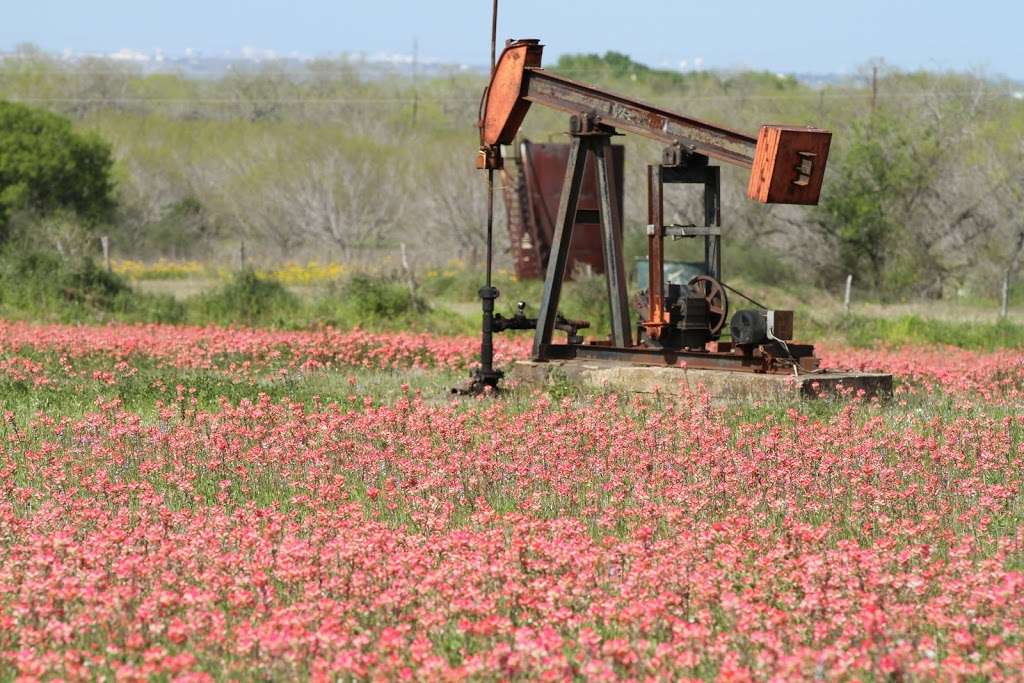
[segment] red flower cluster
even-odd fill
[[[905,391],[928,408],[908,411],[865,404],[749,411],[713,406],[708,396],[694,395],[679,405],[604,397],[586,401],[438,403],[410,395],[383,407],[281,403],[265,398],[197,410],[184,393],[145,419],[110,399],[80,419],[40,414],[27,425],[5,419],[0,476],[0,670],[5,677],[209,680],[215,678],[529,679],[776,680],[831,678],[1017,679],[1024,668],[1024,551],[1021,383],[1024,372],[1019,355],[954,352],[830,352],[825,356],[837,365],[889,365],[908,380]],[[142,355],[181,368],[223,368],[225,363],[384,367],[466,364],[476,340],[328,332],[311,333],[147,327],[85,328],[0,324],[0,371],[44,382],[49,371],[15,352],[53,350],[64,364],[85,355],[108,357],[114,382]],[[992,386],[993,401],[974,401]]]
[[[953,347],[935,347],[891,349],[854,349],[827,346],[818,349],[826,368],[886,371],[915,388],[923,388],[928,391],[976,394],[984,398],[991,399],[1007,395],[1019,399],[1024,397],[1024,354],[1016,350],[1003,350],[986,353],[979,353]]]
[[[0,322],[0,353],[16,353],[21,350],[52,351],[73,358],[99,354],[120,361],[142,356],[182,369],[221,369],[247,363],[246,369],[265,368],[269,366],[309,369],[352,367],[375,369],[428,368],[432,367],[459,368],[468,366],[479,351],[479,339],[474,337],[440,337],[418,333],[373,334],[358,330],[344,332],[327,328],[320,331],[280,331],[260,329],[117,324],[99,327]],[[528,348],[526,339],[502,337],[495,342],[498,359],[523,356]]]

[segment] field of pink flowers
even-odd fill
[[[1024,664],[1024,354],[1015,350],[983,354],[948,349],[860,350],[830,348],[822,354],[832,367],[890,368],[900,380],[894,400],[717,406],[698,393],[679,403],[591,394],[560,399],[515,393],[501,400],[449,401],[444,384],[472,361],[476,340],[342,332],[282,332],[138,326],[92,328],[0,323],[0,436],[0,678],[232,679],[569,680],[1020,679]],[[407,388],[386,399],[366,388],[367,375],[439,378],[430,391]],[[303,393],[302,385],[335,376],[334,394]],[[505,359],[525,354],[526,342],[512,339],[498,349]]]

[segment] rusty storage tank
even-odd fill
[[[504,198],[508,217],[507,221],[517,277],[524,279],[539,279],[544,277],[553,238],[561,194],[571,145],[562,143],[535,143],[524,139],[506,157],[502,180]],[[569,276],[580,268],[587,268],[599,274],[604,272],[598,209],[597,177],[594,159],[588,156],[566,270]],[[624,147],[614,144],[611,161],[613,184],[619,215],[618,225],[622,226]]]

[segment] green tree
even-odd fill
[[[829,179],[821,207],[821,223],[825,230],[838,244],[841,266],[847,272],[858,272],[879,290],[886,285],[887,268],[898,246],[907,242],[909,222],[916,203],[931,184],[935,170],[930,164],[931,136],[927,130],[914,130],[911,124],[895,115],[878,113],[865,120],[854,122],[849,132],[850,143],[840,162],[834,166],[836,174]]]
[[[6,239],[12,212],[23,210],[42,216],[58,211],[71,211],[86,225],[91,226],[110,218],[114,207],[113,184],[111,174],[113,162],[110,146],[94,135],[76,133],[68,120],[54,114],[15,103],[0,102],[0,239]]]

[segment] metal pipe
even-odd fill
[[[494,171],[490,167],[487,172],[487,211],[486,230],[485,283],[480,292],[482,307],[481,365],[477,381],[481,390],[486,386],[496,387],[500,375],[494,368],[493,330],[495,301],[499,293],[492,285],[493,254],[494,190]],[[493,77],[496,67],[496,43],[498,0],[493,0],[492,9],[491,38],[491,77]]]
[[[491,40],[490,67],[490,71],[492,78],[496,67],[496,39],[497,27],[498,5],[498,0],[493,0],[492,11]]]
[[[488,194],[486,236],[486,263],[485,288],[492,288],[493,236],[494,190],[493,169],[487,169],[487,190]],[[492,11],[490,57],[490,73],[492,80],[496,69],[496,53],[498,5],[499,0],[493,0]]]

